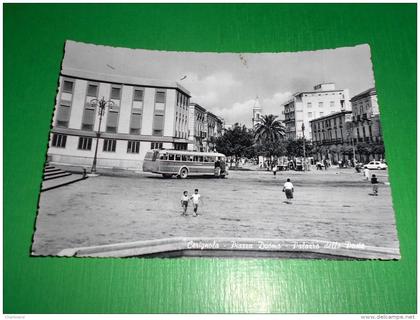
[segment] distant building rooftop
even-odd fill
[[[345,114],[350,114],[353,112],[349,110],[342,110],[342,111],[331,113],[331,114],[316,118],[309,121],[311,123],[316,121],[323,120],[330,118],[333,118],[338,115]]]
[[[373,88],[369,88],[369,89],[362,92],[356,95],[349,100],[352,102],[369,96],[376,95],[376,89],[374,86]]]
[[[200,105],[194,102],[190,102],[189,106],[192,106],[198,109],[203,112],[206,112],[206,109]]]
[[[294,97],[296,97],[300,96],[304,94],[316,94],[322,92],[340,92],[344,90],[345,89],[336,89],[335,87],[335,83],[330,82],[328,83],[322,83],[315,86],[314,86],[313,90],[301,91],[292,94],[292,98],[282,104],[284,106],[289,104],[293,102],[294,101]]]
[[[217,121],[222,122],[222,119],[219,118],[221,117],[219,117],[213,113],[209,111],[207,111],[207,114],[212,117],[216,119]]]
[[[188,96],[191,97],[190,92],[179,84],[178,82],[165,80],[153,79],[145,78],[123,75],[110,74],[100,73],[77,69],[71,68],[63,68],[60,73],[64,76],[69,76],[89,80],[102,82],[106,82],[131,85],[147,87],[167,88],[180,90]]]

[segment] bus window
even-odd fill
[[[180,161],[181,159],[181,155],[179,154],[175,154],[175,161]]]
[[[209,157],[209,161],[211,162],[215,162],[215,158],[213,157]]]
[[[167,154],[161,154],[160,156],[160,160],[167,160]]]
[[[193,161],[193,156],[188,156],[187,161],[191,161],[189,162]]]
[[[169,154],[169,156],[168,154],[169,158],[168,156],[169,160],[174,160],[174,154]]]
[[[193,159],[194,162],[198,162],[199,161],[198,156],[194,156]]]
[[[187,161],[187,156],[186,155],[182,155],[181,157],[182,161]]]
[[[204,160],[204,162],[209,162],[208,156],[207,158],[205,155]]]
[[[203,162],[203,156],[199,156],[198,159],[199,162]]]

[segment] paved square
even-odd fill
[[[351,169],[331,169],[327,171],[295,172],[278,172],[276,177],[266,171],[230,171],[229,179],[202,178],[174,179],[163,179],[160,175],[142,174],[135,177],[120,177],[100,176],[42,193],[36,227],[33,250],[36,255],[53,255],[66,248],[79,247],[175,237],[210,237],[310,239],[358,243],[373,246],[399,248],[389,185],[380,184],[378,197],[370,196],[371,185]],[[183,218],[180,202],[182,191],[187,190],[191,193],[197,187],[204,203],[199,209],[200,216],[193,218],[191,204],[188,209],[189,216]],[[295,185],[295,198],[292,204],[286,204],[282,186],[288,176]],[[380,175],[380,182],[387,181],[386,172],[375,172]]]

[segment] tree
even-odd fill
[[[254,152],[254,144],[253,133],[243,125],[242,126],[237,123],[235,123],[233,127],[225,131],[225,133],[221,136],[216,139],[216,150],[228,156],[235,156],[235,158],[246,157],[252,157]]]
[[[286,142],[282,140],[277,142],[273,142],[266,140],[265,141],[257,142],[255,144],[255,153],[262,156],[267,157],[275,156],[276,157],[287,155]]]
[[[270,114],[268,115],[264,115],[260,118],[260,122],[255,125],[255,139],[260,142],[265,141],[276,142],[282,139],[285,135],[285,125],[274,115]]]
[[[255,125],[254,137],[255,139],[255,148],[258,153],[270,158],[273,156],[279,156],[284,154],[286,150],[285,146],[282,142],[285,135],[285,125],[274,115],[270,114],[268,115],[264,115],[260,118],[260,122]]]
[[[357,152],[362,155],[368,155],[372,153],[372,146],[370,144],[363,142],[361,142],[356,145]]]
[[[353,147],[348,145],[346,145],[342,147],[342,153],[349,156],[353,156]]]
[[[380,155],[382,157],[384,156],[385,152],[384,144],[379,142],[372,145],[372,153],[378,155]]]
[[[298,138],[297,140],[291,139],[287,140],[287,143],[286,148],[288,156],[295,157],[303,157],[303,138]],[[312,154],[313,152],[313,147],[312,143],[308,140],[305,139],[305,155],[308,156]]]

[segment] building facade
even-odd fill
[[[314,147],[314,157],[317,159],[329,159],[335,162],[341,159],[349,159],[356,158],[357,161],[366,162],[372,159],[382,159],[384,156],[383,142],[380,121],[379,108],[377,101],[377,97],[375,88],[371,88],[351,98],[351,111],[342,111],[318,118],[311,121],[312,140]]]
[[[222,128],[223,122],[219,117],[212,113],[208,111],[206,113],[206,121],[207,133],[206,137],[207,141],[207,150],[205,151],[215,151],[216,147],[216,141],[217,137],[221,136],[222,132]]]
[[[198,104],[196,103],[190,103],[189,108],[189,150],[196,151],[205,151],[205,142],[207,133],[206,126],[206,109]]]
[[[141,170],[144,157],[147,151],[158,148],[177,149],[188,149],[188,117],[190,93],[176,82],[164,81],[95,73],[71,69],[63,69],[61,73],[48,152],[49,161],[64,164],[90,167],[93,160],[98,132],[100,132],[98,143],[97,163],[98,167],[119,168],[135,170]],[[103,98],[111,102],[106,109],[99,129],[99,118],[98,107],[94,100]]]
[[[352,150],[353,144],[351,131],[352,111],[342,111],[334,113],[310,121],[312,143],[313,145],[313,155],[315,160],[329,159],[333,162],[337,162],[342,159],[347,159],[349,154]]]
[[[223,130],[223,120],[212,113],[208,111],[200,105],[196,103],[190,103],[189,108],[189,150],[206,152],[210,151],[214,151],[215,147],[215,139],[222,134]]]
[[[379,106],[378,106],[376,90],[375,88],[371,88],[353,97],[351,100],[352,111],[353,137],[355,143],[363,142],[370,143],[382,143],[382,135],[380,123]]]
[[[350,110],[349,93],[347,89],[336,89],[334,83],[324,83],[315,86],[312,91],[299,92],[293,95],[292,99],[291,99],[283,105],[284,121],[286,128],[286,138],[291,139],[302,138],[304,133],[307,138],[311,137],[311,130],[310,121],[317,118],[321,117],[344,110]]]

